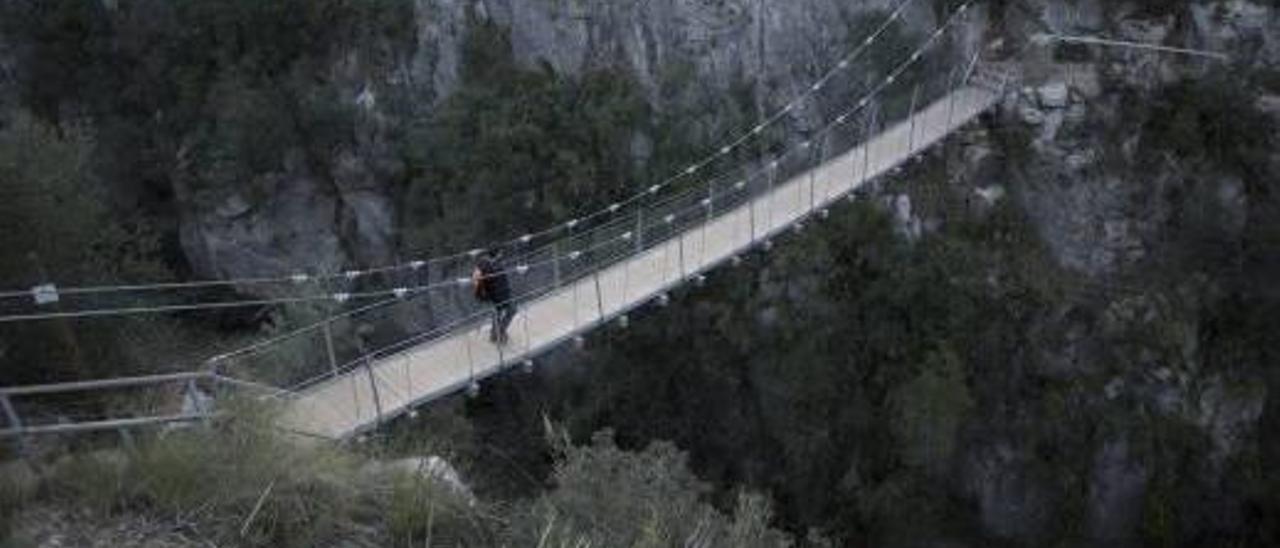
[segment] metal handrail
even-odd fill
[[[199,380],[213,377],[209,371],[190,371],[177,373],[130,377],[103,379],[34,385],[25,385],[0,387],[0,396],[12,397],[85,391],[109,388],[117,388]]]

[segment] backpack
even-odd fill
[[[490,287],[491,281],[487,278],[487,274],[484,270],[483,266],[477,265],[473,270],[472,277],[472,281],[474,296],[477,300],[484,301],[488,301],[491,299],[490,294]]]

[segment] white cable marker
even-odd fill
[[[40,305],[46,305],[55,303],[59,301],[59,294],[56,285],[52,284],[44,284],[35,286],[30,290],[35,304]]]

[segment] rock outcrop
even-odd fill
[[[179,185],[178,194],[185,206],[181,218],[181,241],[192,268],[203,277],[240,278],[287,275],[296,272],[334,272],[346,268],[390,262],[396,258],[398,208],[395,185],[404,168],[396,163],[390,136],[409,119],[450,96],[460,85],[464,43],[475,22],[492,21],[508,31],[517,62],[530,69],[545,67],[570,78],[599,69],[622,70],[636,79],[654,110],[692,113],[708,138],[741,129],[696,106],[721,101],[733,86],[749,85],[758,110],[775,108],[797,95],[857,45],[899,2],[878,0],[853,5],[835,1],[782,3],[739,0],[712,3],[675,0],[635,3],[594,0],[583,2],[534,2],[503,0],[416,0],[413,44],[381,44],[382,59],[376,60],[349,53],[334,58],[327,85],[359,111],[357,147],[335,151],[325,172],[301,168],[268,175],[252,186],[265,187],[264,196],[222,195],[204,196]],[[810,131],[844,103],[835,93],[793,113],[786,123],[798,134]],[[939,18],[930,2],[909,2],[900,17],[906,32],[917,33],[935,27]],[[974,9],[956,54],[975,50],[985,24],[984,9]],[[634,139],[637,161],[644,161],[654,136],[638,134]],[[863,84],[845,76],[831,82],[831,89],[855,89]],[[459,242],[459,249],[477,243]]]

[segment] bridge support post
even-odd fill
[[[532,351],[532,341],[529,326],[529,316],[527,308],[524,312],[521,312],[523,326],[524,336],[526,344],[525,354],[530,355]]]
[[[339,369],[337,361],[332,332],[331,319],[327,319],[323,324],[323,333],[325,340],[327,356],[332,374],[336,378],[339,374]]]
[[[683,278],[686,276],[685,263],[685,247],[684,245],[685,239],[683,234],[677,232],[678,246],[679,251],[678,256],[678,268],[680,277]]]
[[[949,134],[954,124],[954,118],[956,95],[960,84],[961,72],[958,67],[953,67],[949,78],[950,82],[948,113],[946,125],[946,134]],[[949,143],[952,139],[947,139],[943,144],[942,152],[944,157],[944,177],[948,184],[950,183],[951,167],[951,148]]]
[[[809,176],[809,204],[806,212],[811,215],[815,208],[815,199],[816,175],[819,165],[817,161],[816,144],[809,146],[810,163]]]
[[[873,106],[868,121],[866,129],[866,141],[864,145],[864,168],[862,174],[862,183],[864,184],[870,180],[870,151],[875,138],[874,133],[878,115],[878,110]]]
[[[644,248],[644,205],[640,203],[637,207],[635,234],[635,252],[637,256],[643,252]]]
[[[699,269],[706,263],[709,255],[707,247],[707,231],[714,217],[714,201],[715,197],[714,190],[714,182],[709,180],[707,184],[707,196],[705,204],[705,218],[701,230],[701,258],[699,261]]]
[[[597,313],[599,323],[604,323],[605,319],[603,308],[603,296],[599,278],[599,270],[596,270],[593,274],[595,290],[597,298]]]
[[[15,444],[19,455],[25,457],[28,453],[29,448],[27,444],[26,437],[23,433],[24,427],[22,422],[8,394],[0,394],[0,405],[11,428],[17,432],[16,440]]]
[[[121,427],[117,429],[117,433],[120,439],[126,453],[132,456],[137,456],[139,452],[136,440],[128,428]]]
[[[556,240],[552,245],[552,253],[553,279],[554,287],[559,288],[561,285],[562,274],[561,273],[560,248],[560,240]]]
[[[715,197],[714,188],[714,181],[708,181],[707,186],[706,218],[706,222],[710,223],[714,216],[714,201]]]
[[[581,329],[580,296],[580,284],[574,283],[569,287],[572,292],[573,320],[574,331]]]
[[[469,396],[473,391],[472,387],[478,386],[475,373],[475,365],[474,356],[472,351],[471,336],[468,332],[463,334],[466,355],[467,355],[469,370],[469,381],[468,390]]]
[[[907,159],[908,161],[914,152],[914,143],[916,132],[916,122],[915,115],[919,93],[919,84],[915,84],[910,105],[909,118],[910,125],[908,142]]]
[[[765,231],[766,240],[773,231],[774,218],[772,204],[774,198],[773,193],[778,166],[778,162],[775,158],[769,165],[766,191],[764,196],[766,212],[766,219],[767,227]]]
[[[367,354],[364,358],[364,365],[370,385],[375,408],[375,424],[381,425],[383,421],[383,409],[381,404],[379,392],[375,375],[373,371],[372,360]]]
[[[826,144],[828,137],[824,136],[823,140],[818,145],[818,151],[814,153],[818,155],[818,160],[815,168],[815,172],[826,164],[827,156]],[[830,179],[825,183],[823,205],[830,199],[832,189]],[[813,204],[811,208],[816,208],[818,204]],[[813,200],[811,197],[811,203]]]

